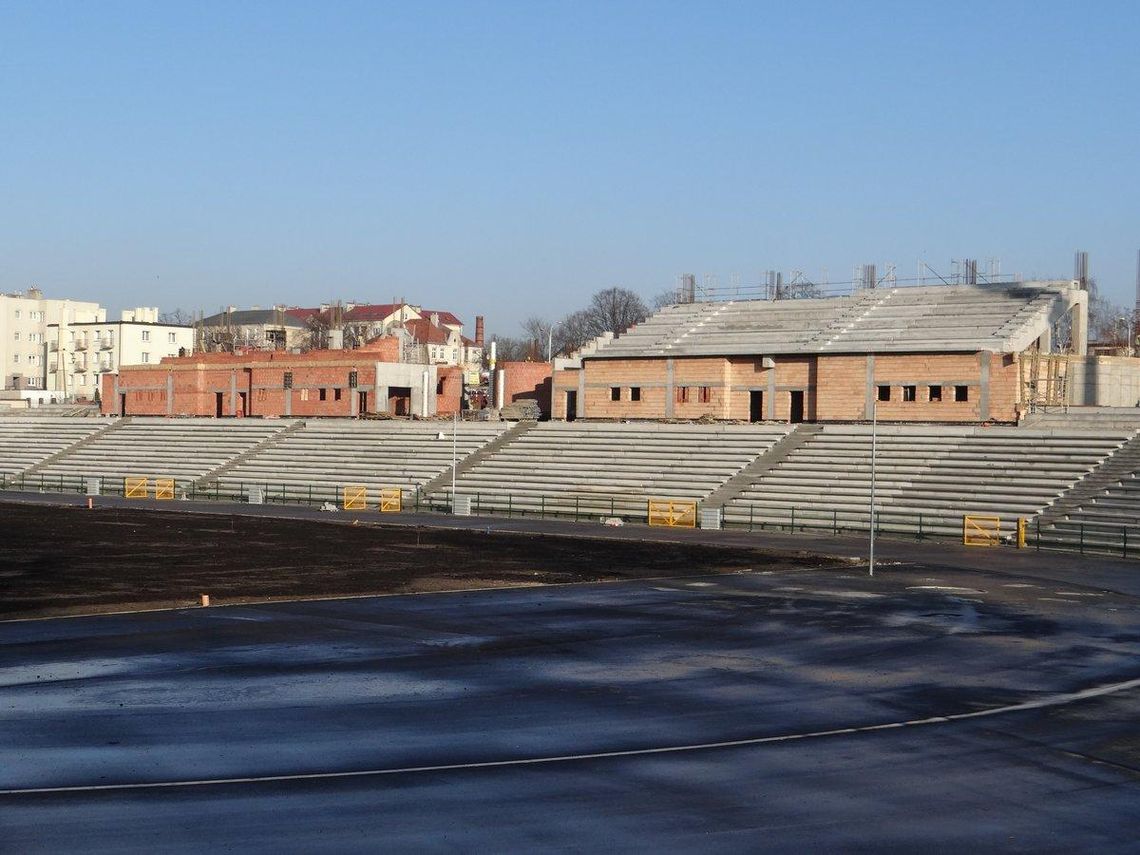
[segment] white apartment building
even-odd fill
[[[154,307],[141,307],[121,312],[121,320],[49,325],[47,333],[47,386],[65,399],[94,399],[104,373],[116,373],[121,365],[157,363],[165,356],[189,355],[193,350],[195,334],[192,326],[158,323],[158,309]]]
[[[61,299],[45,299],[40,289],[32,288],[21,294],[0,294],[0,371],[2,375],[0,390],[17,390],[24,397],[46,389],[45,383],[47,364],[45,358],[48,325],[66,323],[102,322],[106,317],[105,310],[96,303]]]

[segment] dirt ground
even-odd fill
[[[744,568],[776,569],[818,565],[819,559],[801,555],[783,555],[751,549],[574,538],[219,515],[179,514],[115,508],[96,509],[0,504],[0,619],[193,605],[206,592],[214,604],[305,598],[626,579],[733,571]]]

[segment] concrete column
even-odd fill
[[[113,408],[120,416],[124,415],[123,410],[123,400],[119,382],[120,378],[118,372],[114,376],[113,386],[114,390],[115,400]]]
[[[173,373],[168,371],[166,386],[166,413],[168,417],[172,416],[174,411],[174,386]]]
[[[865,408],[864,419],[871,420],[874,415],[875,399],[877,392],[875,385],[875,358],[874,354],[868,354],[866,358],[865,403]]]
[[[577,418],[585,418],[587,414],[586,409],[586,376],[585,378],[586,364],[583,360],[582,367],[579,371],[578,384]]]
[[[776,390],[777,380],[775,363],[772,368],[766,369],[767,373],[767,388],[764,395],[765,419],[771,421],[775,420],[776,416]]]
[[[675,413],[675,363],[673,358],[666,358],[666,381],[664,415],[667,418],[673,418]]]
[[[1071,310],[1072,318],[1072,327],[1073,349],[1074,354],[1082,356],[1087,355],[1088,341],[1088,314],[1086,302],[1076,302]]]
[[[978,412],[980,421],[989,420],[990,367],[992,354],[988,351],[983,351],[978,354],[979,368],[980,372]]]
[[[237,388],[237,371],[233,370],[231,373],[230,396],[230,409],[228,415],[234,415],[237,410],[238,393]]]
[[[292,415],[292,389],[284,389],[284,414],[287,418]]]

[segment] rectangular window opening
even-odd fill
[[[878,388],[877,397],[878,401],[890,401],[891,397],[891,387],[888,385],[879,385]]]
[[[942,387],[939,385],[934,385],[929,387],[929,391],[928,400],[934,402],[942,400]]]
[[[342,389],[338,387],[334,389],[334,400],[339,402],[342,398]]]
[[[955,385],[955,402],[965,402],[969,400],[968,393],[968,385]]]
[[[641,387],[630,387],[630,400],[636,402],[641,400]]]
[[[327,388],[319,388],[319,401],[326,401],[327,397]]]
[[[621,401],[621,391],[620,387],[611,387],[610,392],[610,397],[611,401]]]
[[[903,393],[903,402],[916,402],[916,386],[912,385],[907,385],[902,387]]]
[[[688,387],[682,386],[676,388],[676,401],[679,403],[687,403],[689,399],[689,394]]]
[[[707,403],[711,402],[711,387],[703,386],[699,388],[699,401],[702,403]]]

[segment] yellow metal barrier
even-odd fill
[[[381,513],[399,513],[402,508],[402,490],[399,488],[382,488],[380,492],[380,502],[379,509]]]
[[[697,519],[697,501],[680,501],[649,499],[648,504],[648,525],[653,526],[682,527],[696,528]]]
[[[149,483],[148,478],[132,477],[126,477],[124,480],[124,498],[140,498],[144,499],[148,498],[148,487]]]
[[[365,510],[367,506],[367,490],[366,486],[358,485],[345,485],[342,489],[342,500],[344,510]]]
[[[1026,547],[1026,537],[1028,521],[1027,518],[1018,518],[1017,525],[1017,547],[1021,549]]]
[[[965,515],[963,519],[963,544],[971,546],[995,546],[1000,544],[1000,518],[995,516]]]
[[[175,480],[171,478],[155,478],[155,489],[154,498],[157,500],[174,500]]]

